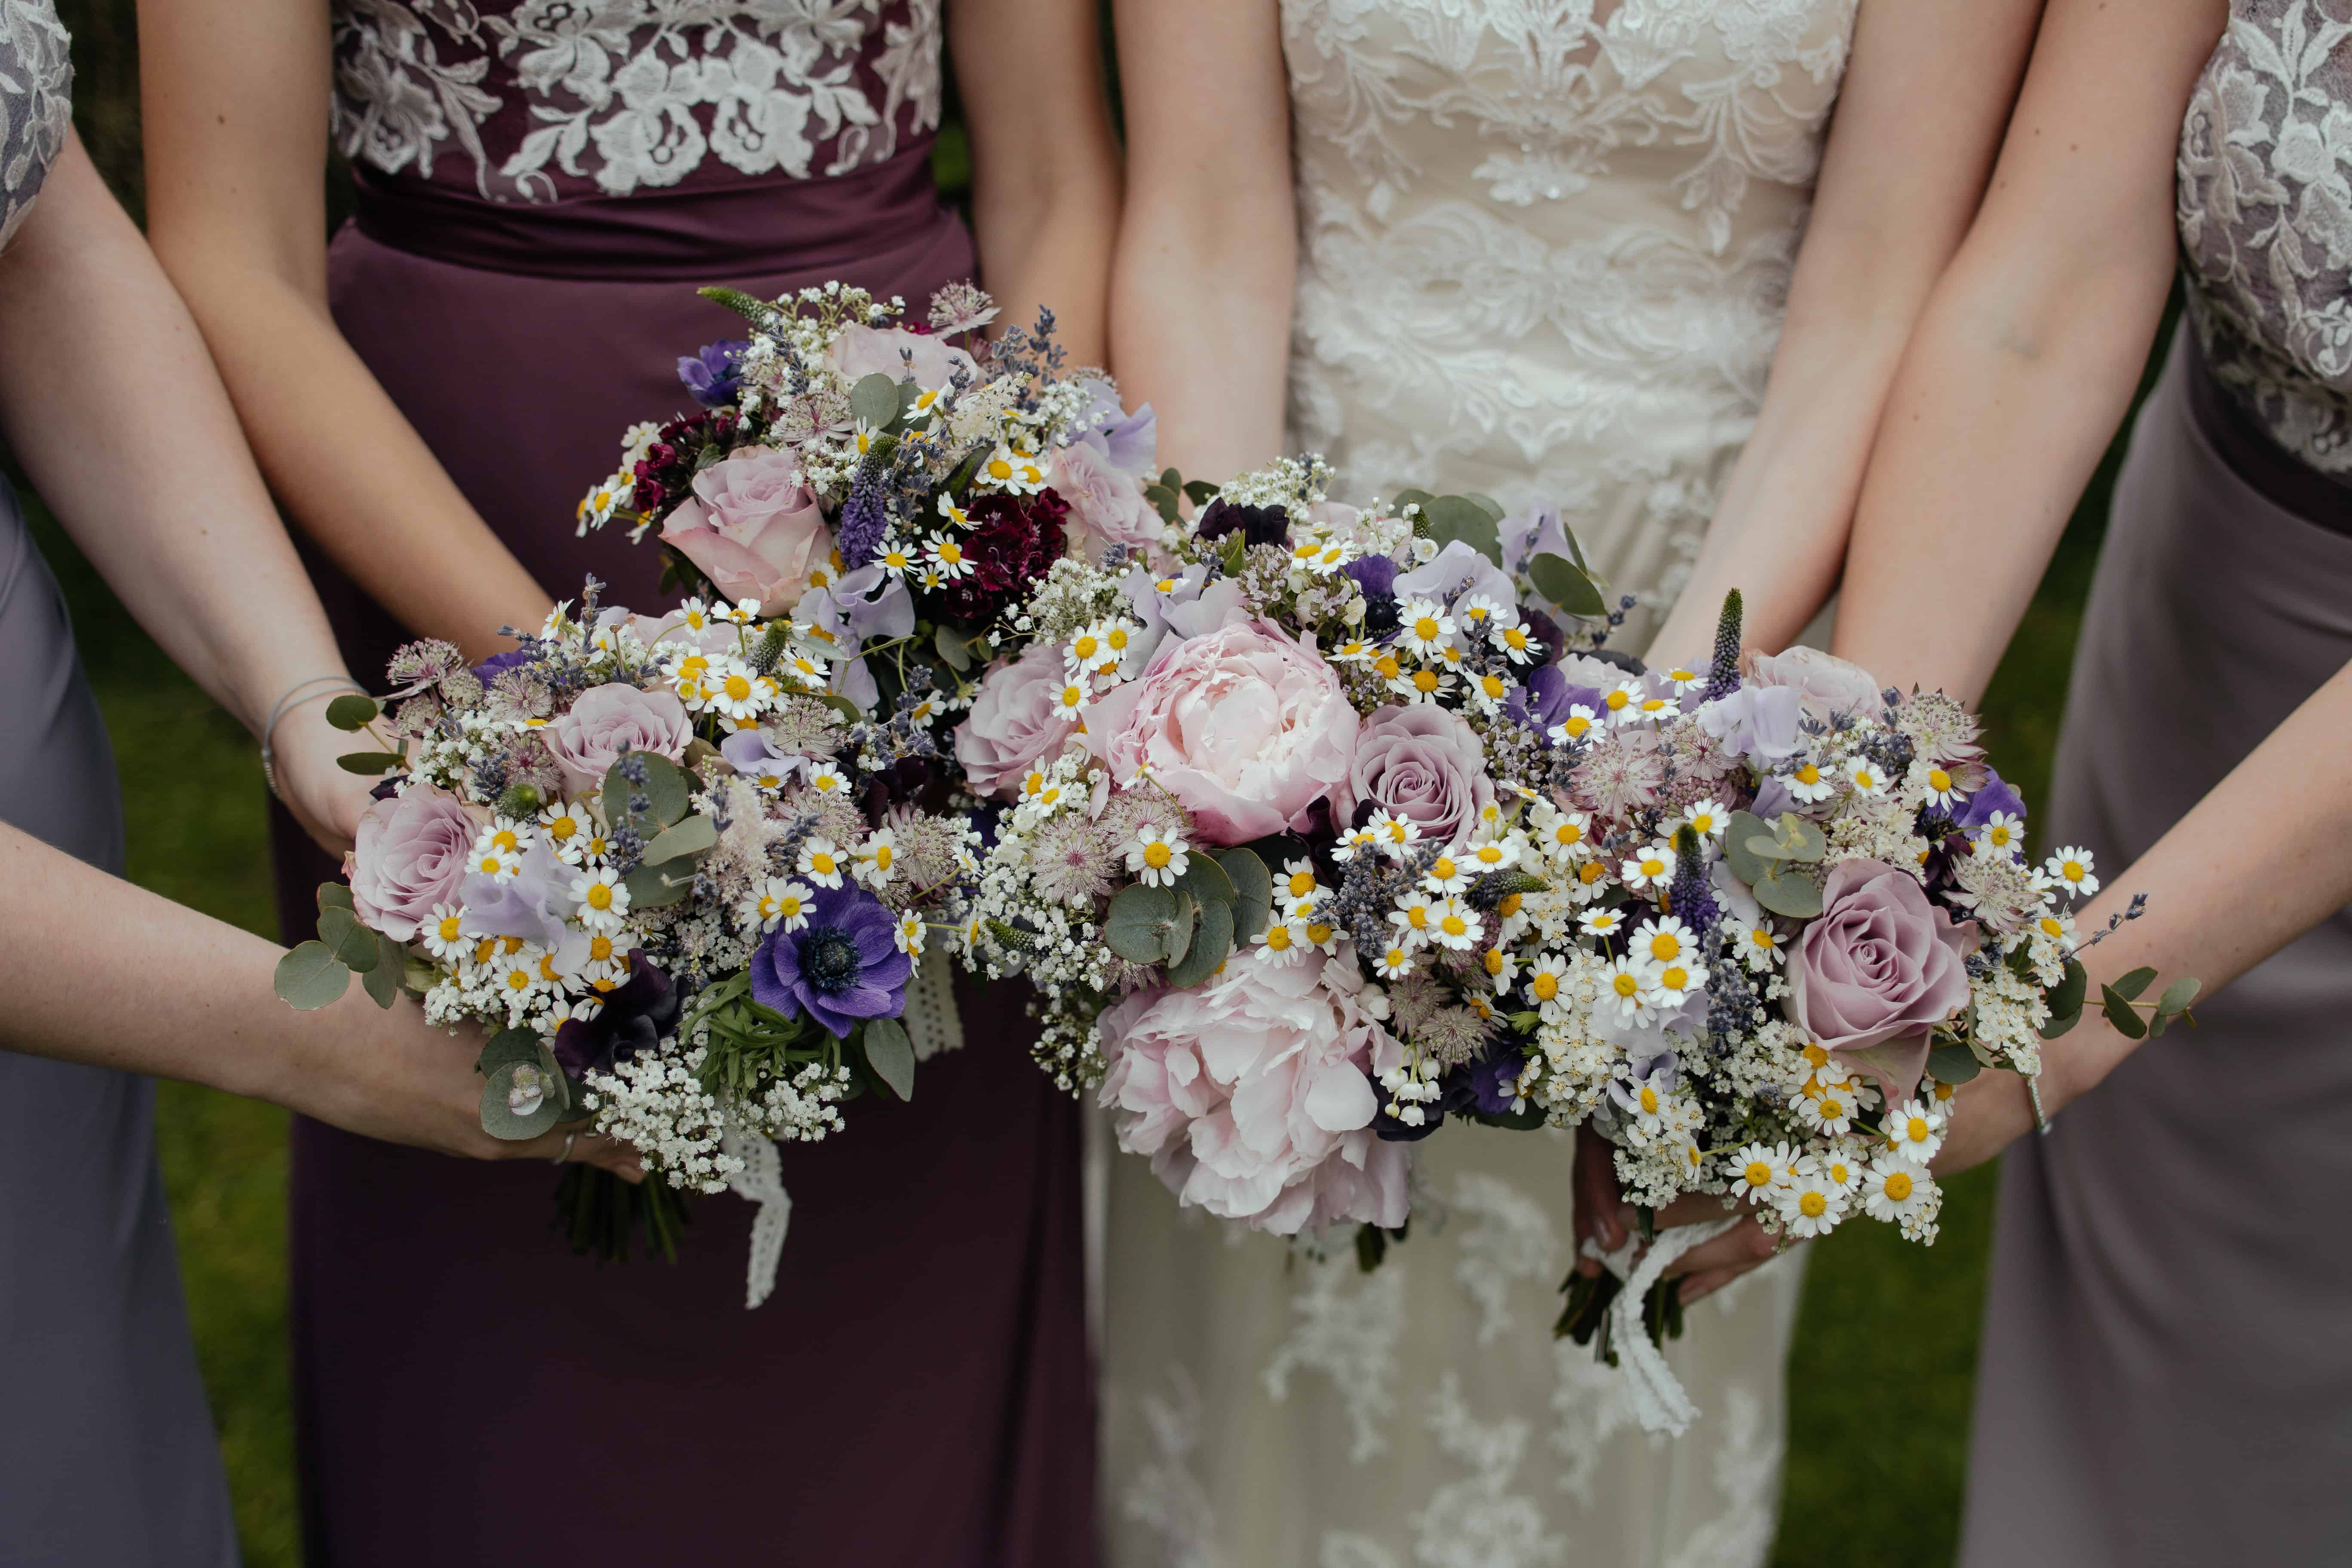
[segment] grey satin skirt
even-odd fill
[[[2340,911],[2196,1010],[2201,1025],[2146,1043],[2102,1086],[2005,1155],[1993,1270],[1978,1381],[1962,1556],[1967,1568],[2352,1563],[2352,912]],[[2233,436],[2191,396],[2194,349],[2187,328],[2133,437],[2075,659],[2043,846],[2089,846],[2108,885],[2131,891],[2126,868],[2352,656],[2352,498],[2292,510],[2221,455]],[[2312,857],[2342,858],[2352,845],[2313,844]]]
[[[143,1077],[0,1051],[0,1563],[14,1568],[220,1568],[238,1559],[229,1498],[186,1320],[170,1219],[153,1146],[153,1084]],[[29,537],[13,495],[0,479],[0,820],[114,874],[123,867],[123,833],[112,758],[97,705],[83,678],[59,590]],[[40,910],[14,904],[6,922],[39,921]]]

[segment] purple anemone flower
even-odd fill
[[[737,358],[749,343],[740,340],[726,340],[703,346],[697,356],[677,359],[678,379],[703,407],[716,409],[733,402],[740,390]]]
[[[806,925],[798,931],[771,932],[753,955],[751,969],[752,995],[760,1004],[789,1017],[807,1016],[837,1038],[845,1038],[862,1019],[901,1016],[913,963],[895,943],[896,921],[887,908],[862,889],[845,886],[816,892]]]

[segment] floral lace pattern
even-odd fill
[[[1435,485],[1490,493],[1506,504],[1559,503],[1599,570],[1661,614],[1688,574],[1723,478],[1759,405],[1826,124],[1843,68],[1857,0],[1284,0],[1283,27],[1294,105],[1303,247],[1292,366],[1292,435],[1367,486]]]
[[[0,0],[0,248],[6,246],[29,211],[50,166],[63,146],[70,123],[72,70],[69,56],[69,37],[49,0]]]
[[[2195,88],[2184,125],[2178,162],[2178,213],[2192,320],[2215,377],[2285,450],[2323,472],[2352,479],[2352,0],[2234,0],[2227,30]]]
[[[530,0],[494,8],[467,0],[335,0],[335,140],[344,155],[380,173],[463,178],[485,198],[537,202],[761,175],[835,176],[883,161],[940,123],[940,0]]]

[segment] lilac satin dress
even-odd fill
[[[549,1228],[552,1170],[450,1161],[299,1122],[295,1134],[291,1235],[298,1429],[308,1556],[313,1567],[761,1561],[938,1568],[1091,1563],[1093,1422],[1083,1303],[1076,1107],[1031,1064],[1017,997],[966,994],[966,1048],[925,1064],[912,1104],[857,1103],[845,1136],[782,1154],[794,1208],[774,1296],[755,1311],[741,1304],[751,1205],[729,1194],[698,1201],[678,1264],[603,1265],[571,1254]],[[612,464],[625,426],[688,409],[676,359],[741,327],[693,289],[721,282],[769,297],[835,277],[921,308],[935,287],[975,273],[971,237],[933,191],[929,152],[941,101],[937,0],[680,6],[654,0],[463,5],[339,0],[335,15],[337,135],[358,174],[360,212],[330,249],[331,300],[339,326],[476,507],[551,594],[573,596],[592,571],[615,603],[656,607],[657,553],[614,531],[575,538],[574,502]],[[346,582],[320,574],[352,669],[366,677],[406,635]],[[310,923],[314,885],[336,872],[280,817],[274,842],[289,940]]]

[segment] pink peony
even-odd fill
[[[436,904],[455,902],[480,824],[454,795],[428,785],[413,784],[401,795],[373,802],[360,820],[347,868],[355,911],[364,924],[400,942],[413,941]]]
[[[1426,839],[1450,845],[1466,837],[1496,796],[1484,765],[1483,746],[1476,733],[1460,715],[1428,704],[1381,709],[1363,723],[1348,780],[1346,809],[1350,813],[1368,804],[1416,822]]]
[[[1832,868],[1823,888],[1823,914],[1806,926],[1789,962],[1790,1016],[1828,1051],[1849,1058],[1874,1078],[1891,1105],[1916,1090],[1928,1054],[1930,1028],[1956,1016],[1971,1000],[1965,959],[1979,943],[1976,922],[1954,923],[1948,911],[1931,903],[1910,874],[1874,860],[1847,860]]]
[[[1183,1203],[1284,1236],[1342,1222],[1401,1226],[1408,1211],[1405,1147],[1379,1140],[1370,1128],[1379,1106],[1370,1074],[1401,1062],[1402,1047],[1357,1003],[1362,978],[1351,955],[1280,966],[1239,960],[1203,990],[1145,990],[1125,1000],[1100,1018],[1108,1068],[1099,1101],[1116,1111],[1119,1146],[1151,1158],[1154,1172]]]
[[[621,682],[589,688],[567,711],[551,720],[539,733],[562,772],[569,794],[581,797],[599,791],[612,764],[632,752],[650,752],[674,762],[680,761],[692,736],[690,721],[679,698],[667,690],[646,691]]]
[[[911,375],[921,387],[935,389],[949,385],[959,368],[978,381],[978,368],[969,353],[948,343],[940,337],[898,327],[881,328],[854,325],[845,330],[827,352],[826,363],[853,385],[867,374],[883,374],[901,382],[911,373],[902,351],[912,355]]]
[[[1048,470],[1048,482],[1071,508],[1066,524],[1074,554],[1089,561],[1098,560],[1104,545],[1118,544],[1138,552],[1162,542],[1167,525],[1145,496],[1139,479],[1114,465],[1102,437],[1091,437],[1056,449]]]
[[[1065,684],[1063,650],[1058,644],[1040,641],[1016,660],[990,669],[967,717],[954,731],[955,755],[974,794],[1009,798],[1016,793],[1023,778],[1040,760],[1055,755],[1077,726],[1058,713],[1055,703]]]
[[[660,537],[710,578],[719,593],[731,600],[756,599],[771,612],[791,609],[809,586],[814,572],[829,561],[834,545],[817,500],[793,455],[771,449],[756,449],[731,456],[695,476],[692,491],[666,519]]]
[[[1315,650],[1312,638],[1296,642],[1269,623],[1244,621],[1160,647],[1142,676],[1100,698],[1086,719],[1086,744],[1124,783],[1144,766],[1193,816],[1195,829],[1211,843],[1231,846],[1304,825],[1309,806],[1342,787],[1356,744],[1358,720],[1333,671]]]
[[[1811,647],[1797,645],[1778,655],[1757,655],[1751,661],[1748,683],[1761,688],[1790,687],[1798,689],[1805,710],[1816,715],[1842,712],[1857,713],[1874,710],[1881,702],[1880,689],[1869,672],[1851,662]]]

